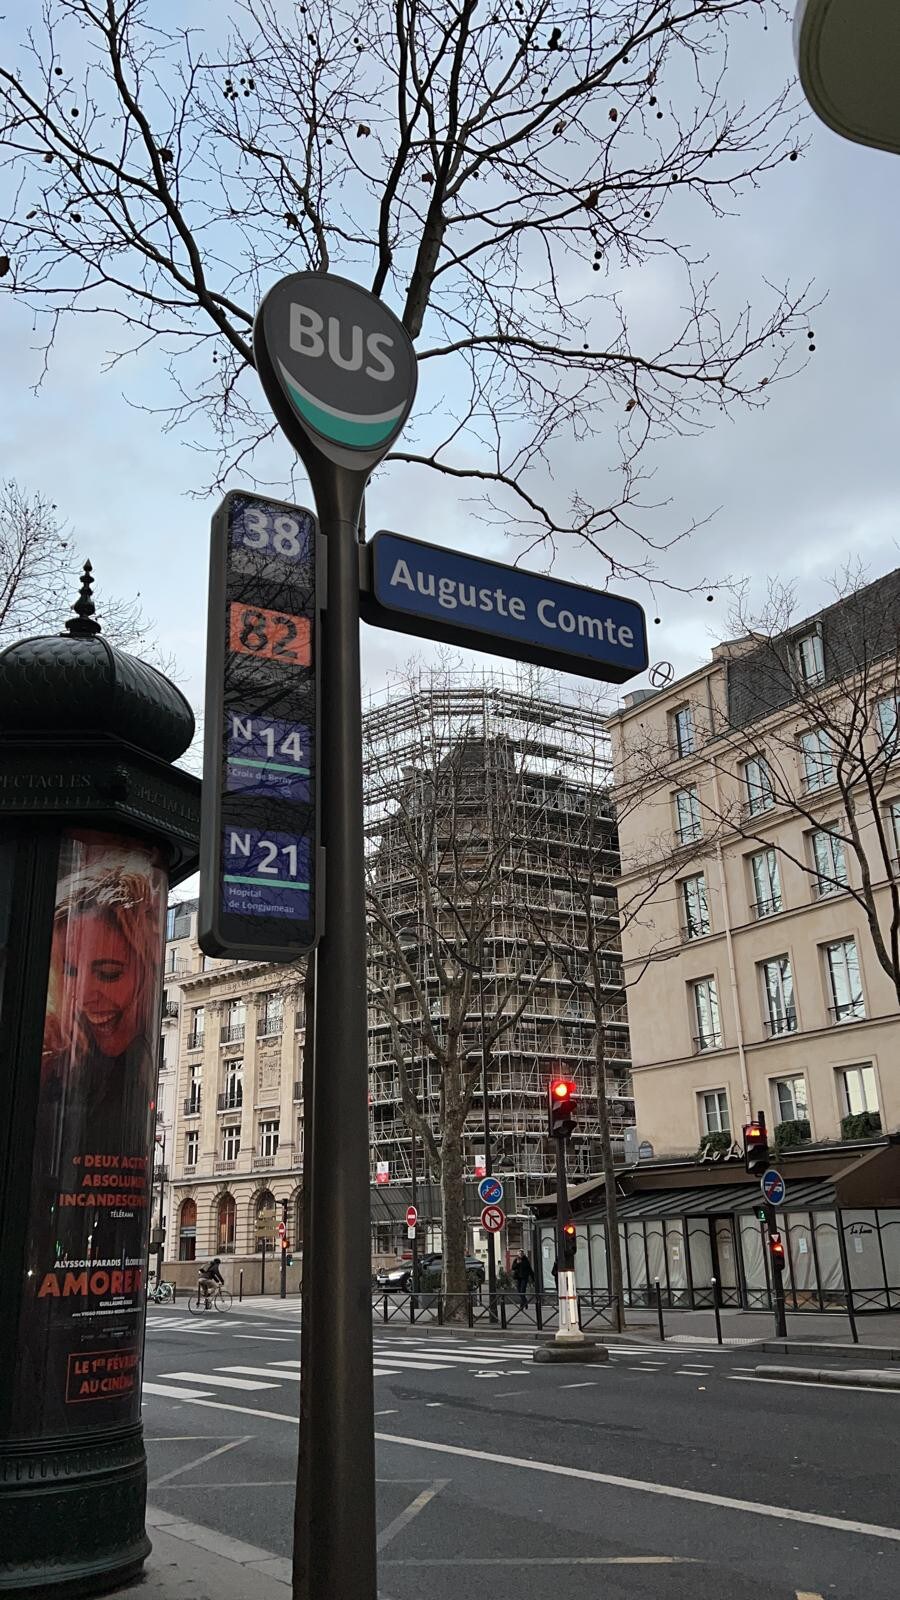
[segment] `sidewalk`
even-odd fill
[[[153,1548],[141,1578],[124,1588],[113,1590],[109,1600],[203,1600],[258,1600],[291,1600],[291,1565],[290,1561],[148,1505],[146,1523]]]
[[[832,1347],[863,1355],[867,1350],[900,1361],[900,1315],[885,1312],[856,1316],[859,1344],[854,1346],[846,1314],[787,1312],[787,1340],[775,1340],[773,1315],[769,1312],[748,1312],[723,1308],[720,1313],[724,1345],[733,1346],[754,1346],[777,1350]],[[418,1316],[414,1324],[409,1322],[407,1302],[384,1323],[380,1298],[372,1303],[375,1333],[422,1336],[508,1337],[517,1341],[533,1337],[537,1330],[534,1321],[511,1313],[507,1332],[481,1314],[472,1326],[447,1323],[441,1326],[430,1316]],[[713,1310],[674,1311],[662,1308],[666,1343],[717,1343]],[[595,1322],[589,1330],[604,1339],[629,1338],[641,1343],[659,1342],[656,1310],[643,1307],[626,1311],[626,1333],[617,1336],[603,1320]],[[230,1315],[272,1316],[279,1313],[287,1322],[300,1324],[300,1297],[296,1293],[283,1301],[277,1296],[256,1296],[234,1301]]]

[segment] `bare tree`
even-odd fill
[[[38,491],[30,495],[13,479],[0,484],[0,644],[63,624],[78,593],[81,560],[76,550],[84,542],[63,526],[57,514],[57,506]],[[138,596],[130,599],[115,598],[101,592],[94,598],[104,637],[126,649],[147,654],[161,670],[171,670],[172,663],[159,655],[154,638],[154,624],[144,614]]]
[[[488,947],[516,893],[517,870],[529,843],[522,829],[521,805],[538,730],[525,731],[530,711],[518,708],[518,737],[477,709],[478,687],[462,691],[462,709],[455,703],[453,681],[440,671],[425,684],[414,672],[405,681],[405,731],[385,748],[385,731],[369,718],[370,759],[367,792],[370,809],[368,874],[370,1003],[388,1026],[391,1056],[397,1069],[404,1117],[421,1142],[442,1197],[443,1279],[452,1314],[464,1316],[466,1229],[464,1197],[464,1137],[482,1079],[497,1043],[516,1026],[531,999],[547,958],[533,964],[533,946],[516,945],[502,975]],[[424,1050],[437,1075],[440,1096],[437,1118],[416,1088],[412,1067]]]
[[[629,800],[613,791],[608,741],[605,737],[587,748],[565,846],[571,896],[577,904],[578,917],[567,919],[541,914],[532,916],[535,930],[576,996],[591,1011],[595,1075],[593,1088],[599,1125],[610,1286],[618,1331],[624,1330],[624,1287],[618,1219],[618,1176],[613,1139],[615,1114],[611,1093],[622,1088],[623,1060],[630,1060],[630,1047],[620,1029],[627,1027],[626,994],[628,1007],[640,1004],[639,982],[652,963],[669,959],[682,949],[680,941],[662,939],[654,929],[654,910],[660,895],[667,892],[699,846],[689,847],[673,859],[670,848],[661,853],[657,841],[647,841],[642,858],[643,875],[620,879],[617,824],[627,816]],[[640,927],[646,938],[645,955],[626,984],[621,963],[621,933]],[[599,716],[600,704],[588,695],[587,702]]]
[[[399,306],[425,377],[417,421],[393,462],[424,466],[473,491],[482,515],[542,542],[573,534],[601,555],[610,573],[652,572],[658,553],[682,535],[661,531],[644,493],[641,454],[650,439],[709,427],[725,409],[762,404],[775,380],[787,375],[811,310],[806,288],[764,289],[765,307],[720,315],[714,266],[683,242],[695,213],[720,218],[800,149],[793,87],[750,107],[732,84],[728,43],[738,26],[771,11],[761,0],[496,0],[430,8],[412,0],[388,6],[345,0],[285,9],[273,0],[236,0],[209,33],[165,27],[146,0],[47,0],[13,60],[0,67],[0,137],[8,183],[0,214],[0,284],[40,321],[46,356],[63,317],[89,314],[123,329],[106,365],[156,347],[170,372],[174,396],[164,422],[215,448],[218,481],[276,432],[252,376],[251,323],[264,287],[294,269],[344,270]],[[650,333],[628,309],[626,291],[634,273],[662,265],[671,288],[663,299],[676,312],[662,334]],[[561,447],[594,439],[596,450],[576,452],[561,492],[552,470]]]

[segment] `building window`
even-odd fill
[[[795,657],[801,680],[807,685],[816,685],[824,680],[824,663],[823,642],[821,634],[818,630],[813,630],[797,639],[795,643]]]
[[[199,1147],[199,1130],[194,1130],[187,1133],[185,1137],[185,1167],[195,1167],[198,1161]]]
[[[748,759],[742,767],[746,794],[746,809],[750,815],[757,815],[772,808],[775,802],[774,790],[771,772],[767,761],[761,756],[755,756]]]
[[[277,1154],[279,1143],[279,1119],[263,1121],[259,1125],[259,1156],[264,1157],[273,1157]]]
[[[772,1037],[796,1031],[797,1023],[790,958],[785,955],[765,961],[760,967],[766,1012],[765,1023],[767,1034]]]
[[[693,713],[692,708],[688,703],[674,711],[671,716],[672,741],[676,753],[680,758],[695,752],[695,735]]]
[[[259,1194],[256,1206],[256,1225],[255,1250],[258,1254],[265,1248],[271,1250],[275,1248],[276,1232],[276,1204],[274,1196],[268,1189]]]
[[[697,1031],[694,1040],[696,1049],[701,1052],[721,1047],[722,1041],[716,984],[714,978],[710,977],[694,982],[691,986],[693,1008]]]
[[[193,1063],[189,1069],[189,1092],[185,1110],[186,1114],[191,1115],[199,1113],[201,1109],[202,1077],[202,1063]]]
[[[217,1251],[219,1255],[231,1254],[235,1253],[236,1211],[236,1203],[234,1197],[226,1194],[220,1198],[217,1213]]]
[[[236,1125],[223,1128],[222,1138],[222,1159],[226,1161],[235,1161],[240,1153],[240,1127]]]
[[[893,847],[893,859],[895,867],[900,863],[900,801],[892,801],[887,808],[887,818],[889,834],[888,845]]]
[[[831,1000],[830,1011],[834,1021],[839,1022],[865,1018],[865,1008],[855,939],[850,938],[825,945]]]
[[[815,894],[820,897],[837,893],[847,886],[848,881],[844,845],[842,840],[827,830],[816,830],[811,836],[811,846],[816,875],[814,882]]]
[[[782,909],[782,901],[779,868],[777,854],[774,849],[766,849],[755,853],[750,858],[750,865],[753,888],[753,911],[756,917],[760,918],[775,914]]]
[[[898,720],[900,720],[900,698],[896,695],[889,695],[879,699],[876,704],[876,721],[881,750],[891,760],[896,753],[898,740]]]
[[[243,1102],[243,1060],[238,1060],[226,1062],[224,1077],[224,1087],[219,1106],[220,1110],[232,1110],[239,1109]]]
[[[245,1001],[241,998],[231,1000],[228,1004],[226,1015],[226,1020],[222,1027],[221,1034],[222,1042],[229,1043],[242,1042],[245,1034]]]
[[[705,875],[701,872],[681,881],[680,888],[681,892],[684,934],[689,939],[697,938],[709,933],[710,927]]]
[[[822,730],[812,730],[801,734],[800,739],[804,786],[808,792],[814,793],[834,783],[835,775],[833,745],[829,734]]]
[[[867,1112],[877,1114],[879,1110],[875,1070],[871,1062],[842,1069],[839,1074],[841,1082],[842,1100],[846,1115],[857,1116]]]
[[[701,1116],[701,1133],[706,1134],[721,1133],[730,1134],[730,1120],[728,1106],[727,1093],[725,1088],[704,1092],[699,1096]]]
[[[808,1105],[806,1083],[803,1074],[775,1080],[773,1090],[776,1118],[776,1122],[808,1121]]]
[[[192,1199],[186,1199],[182,1204],[179,1215],[178,1260],[191,1262],[196,1259],[197,1203]]]
[[[198,1006],[191,1009],[189,1013],[187,1048],[192,1050],[202,1048],[204,1040],[205,1028],[205,1011],[203,1006]]]
[[[690,843],[700,838],[701,830],[700,805],[696,787],[691,786],[676,791],[674,798],[677,837],[680,844]]]
[[[277,991],[264,994],[260,998],[260,1006],[257,1023],[257,1032],[258,1036],[276,1035],[281,1034],[283,1027],[283,995]]]

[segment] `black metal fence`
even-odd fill
[[[515,1291],[501,1290],[491,1299],[484,1288],[464,1294],[449,1295],[436,1291],[411,1292],[384,1290],[373,1291],[372,1302],[374,1319],[384,1324],[401,1322],[472,1328],[491,1325],[502,1331],[517,1327],[534,1331],[558,1328],[558,1300],[555,1293],[529,1294],[524,1301]],[[614,1302],[607,1294],[585,1291],[578,1294],[579,1321],[582,1328],[616,1325]]]

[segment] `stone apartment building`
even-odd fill
[[[900,746],[898,742],[898,572],[775,635],[756,634],[720,645],[698,669],[659,691],[634,691],[610,720],[622,866],[619,894],[640,1162],[624,1183],[623,1221],[633,1299],[646,1299],[656,1275],[673,1304],[708,1303],[709,1280],[716,1275],[727,1302],[767,1304],[769,1285],[757,1218],[758,1187],[742,1169],[742,1125],[762,1109],[788,1183],[785,1219],[794,1309],[839,1302],[849,1286],[872,1307],[900,1307],[900,1016],[895,985],[876,955],[870,924],[873,911],[890,948],[900,845]],[[597,1195],[583,1201],[603,1227]],[[862,891],[866,874],[872,885],[868,906]]]
[[[265,1288],[275,1291],[278,1272],[277,1226],[284,1216],[292,1254],[302,1246],[301,1194],[303,1127],[300,1087],[304,1026],[303,975],[261,962],[216,960],[202,956],[196,941],[197,902],[170,907],[164,983],[163,1036],[165,1103],[171,1106],[171,1123],[167,1128],[169,1194],[166,1274],[185,1285],[195,1280],[193,1263],[219,1254],[227,1265],[226,1281],[236,1286],[241,1267],[247,1268],[247,1292],[260,1290],[263,1252],[270,1259]],[[297,1289],[299,1269],[291,1274],[291,1290]]]

